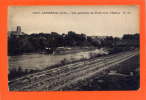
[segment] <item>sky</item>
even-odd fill
[[[65,33],[66,35],[68,31],[73,31],[77,33],[83,33],[89,36],[115,36],[120,37],[124,34],[132,34],[139,33],[139,6],[133,5],[126,6],[126,5],[121,6],[117,5],[112,6],[108,6],[104,5],[106,6],[10,6],[8,10],[8,27],[9,31],[15,31],[17,26],[21,26],[23,32],[27,33],[27,34],[44,32],[45,33],[57,32],[60,34]]]

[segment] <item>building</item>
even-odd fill
[[[8,37],[15,36],[25,35],[25,33],[21,31],[21,26],[17,26],[16,31],[9,31],[8,33]]]

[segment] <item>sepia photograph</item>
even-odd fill
[[[8,42],[8,81],[9,91],[121,91],[138,90],[140,87],[140,43],[139,6],[135,5],[95,5],[89,6],[83,5],[85,6],[9,6],[8,11],[8,36],[7,34]]]

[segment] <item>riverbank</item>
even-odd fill
[[[16,56],[13,56],[9,57],[9,80],[11,80],[25,75],[41,71],[63,66],[64,65],[73,63],[83,61],[94,58],[109,54],[107,53],[109,52],[103,49],[88,48],[84,49],[75,48],[72,50],[73,49],[68,50],[73,53],[69,53],[62,55],[64,54],[54,54],[50,55],[46,54],[28,54]]]
[[[89,79],[83,80],[76,84],[69,87],[64,88],[63,90],[72,91],[88,91],[107,90],[105,91],[110,90],[138,90],[140,86],[140,78],[139,65],[140,67],[139,59],[139,55],[137,55],[126,61],[120,64],[114,66],[108,69],[103,71],[99,74],[98,75],[94,75],[93,77]]]
[[[114,54],[107,56],[97,58],[85,61],[64,65],[64,66],[46,70],[32,74],[21,77],[11,81],[9,81],[10,90],[13,91],[70,91],[79,90],[79,92],[82,88],[86,88],[82,90],[87,90],[89,85],[91,91],[95,86],[96,88],[96,90],[104,89],[105,87],[109,85],[114,86],[112,83],[106,84],[104,88],[104,82],[107,83],[108,83],[106,79],[105,76],[109,76],[109,78],[112,78],[112,75],[117,76],[118,76],[117,80],[121,79],[120,77],[124,78],[123,79],[127,78],[128,79],[133,79],[129,77],[134,77],[135,79],[135,73],[133,72],[131,72],[131,66],[130,67],[128,73],[129,74],[126,74],[120,73],[113,69],[114,67],[119,69],[118,65],[119,66],[120,66],[126,70],[127,64],[128,63],[131,65],[131,59],[138,55],[139,53],[139,51],[137,51],[133,50],[135,51],[130,51],[118,53],[119,54]],[[121,89],[118,88],[117,90],[122,90],[126,89],[124,88],[125,86]],[[126,85],[127,83],[127,81],[121,81],[125,83]],[[114,77],[111,81],[115,81]],[[117,84],[118,84],[119,81],[118,81],[114,83]],[[98,81],[96,82],[95,83],[95,78]],[[136,69],[140,67],[138,66],[137,66]],[[111,89],[107,88],[105,88],[109,90]],[[136,70],[136,71],[140,72],[137,70]],[[136,81],[138,81],[137,78]],[[135,83],[134,81],[133,85]],[[90,84],[93,83],[95,84]],[[101,87],[103,88],[98,88]],[[132,89],[127,89],[130,90]],[[130,70],[130,74],[129,72]]]

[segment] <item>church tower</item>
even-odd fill
[[[17,27],[16,31],[17,35],[21,35],[21,26],[17,26]]]

